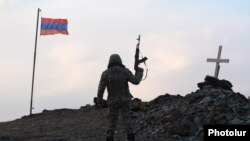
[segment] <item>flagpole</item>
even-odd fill
[[[34,84],[35,70],[36,56],[37,41],[38,31],[39,20],[39,16],[41,9],[39,8],[38,7],[37,20],[36,30],[35,43],[34,55],[33,62],[33,67],[32,82],[31,94],[30,109],[30,116],[32,114],[33,104],[33,96]]]

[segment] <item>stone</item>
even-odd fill
[[[138,98],[134,98],[131,103],[131,109],[134,111],[146,111],[146,110],[149,105],[149,103],[147,102],[142,102],[142,100]]]
[[[244,123],[244,121],[238,118],[234,118],[231,122],[231,124],[235,124],[238,125]]]
[[[233,91],[232,88],[233,86],[231,82],[227,80],[224,79],[220,80],[217,78],[207,75],[204,80],[206,81],[202,82],[201,82],[196,85],[201,89],[201,90],[205,88],[209,89],[212,88],[221,88],[225,90],[228,90]]]
[[[207,106],[211,105],[213,101],[211,97],[209,96],[204,97],[203,100],[198,104],[203,104]]]

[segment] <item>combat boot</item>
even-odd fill
[[[106,139],[106,141],[114,141],[114,137],[112,136],[107,136]]]
[[[135,141],[135,137],[134,134],[127,134],[127,140],[130,141]]]

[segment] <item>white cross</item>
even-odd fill
[[[216,65],[214,77],[217,78],[218,78],[220,68],[220,64],[218,63],[229,63],[229,59],[223,59],[219,58],[221,57],[222,46],[219,46],[219,48],[218,55],[216,59],[207,58],[207,62],[216,62]]]

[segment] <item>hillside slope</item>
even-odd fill
[[[250,102],[242,94],[233,92],[232,90],[227,87],[223,87],[206,82],[204,85],[199,84],[200,89],[184,96],[167,94],[160,96],[149,102],[142,102],[136,98],[133,102],[133,116],[132,116],[135,127],[136,139],[142,141],[182,141],[203,140],[203,124],[245,124],[250,125]],[[78,109],[61,109],[49,111],[45,110],[41,113],[23,117],[20,119],[8,122],[0,123],[0,141],[98,141],[105,140],[105,132],[107,125],[106,115],[107,113],[107,108],[98,109],[94,106],[85,106]],[[120,118],[116,133],[115,139],[120,141],[125,140],[125,135],[121,120]]]

